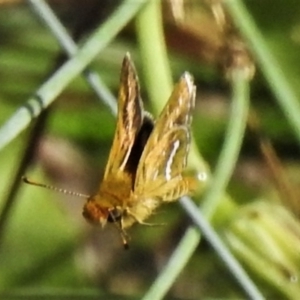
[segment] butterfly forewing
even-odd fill
[[[134,151],[136,141],[142,126],[145,123],[143,107],[140,96],[140,91],[138,79],[135,69],[131,61],[129,53],[124,58],[122,66],[118,102],[118,110],[117,123],[113,142],[106,167],[104,177],[101,183],[97,194],[89,198],[84,206],[83,213],[84,217],[91,222],[104,224],[108,221],[121,223],[124,212],[129,201],[136,173],[137,163],[133,158],[131,154],[141,155],[138,149]],[[139,138],[138,143],[142,144]]]
[[[136,137],[143,123],[143,105],[140,96],[140,91],[139,84],[135,69],[131,61],[129,54],[127,54],[123,61],[121,73],[120,87],[118,99],[118,108],[117,125],[113,142],[105,171],[104,180],[106,180],[110,177],[115,177],[118,173],[123,172],[132,149]]]
[[[149,138],[142,155],[138,167],[134,187],[134,193],[145,197],[156,197],[165,201],[169,201],[172,189],[177,197],[183,195],[174,191],[175,188],[181,190],[183,194],[189,188],[181,174],[186,165],[190,142],[190,125],[192,117],[191,114],[195,104],[195,87],[191,76],[186,72],[181,78],[178,84],[176,85],[170,98],[155,124],[155,126]],[[187,188],[180,187],[181,182]]]
[[[195,87],[193,83],[193,78],[189,73],[185,72],[181,77],[179,81],[175,86],[171,95],[167,103],[160,114],[156,121],[154,130],[149,141],[149,144],[153,144],[157,142],[167,131],[177,126],[183,125],[184,126],[190,127],[192,117],[191,113],[195,105]]]

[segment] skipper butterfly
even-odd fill
[[[187,158],[190,146],[192,113],[195,105],[195,95],[196,89],[191,75],[186,72],[180,78],[163,110],[155,122],[150,114],[144,110],[140,94],[139,80],[129,54],[126,54],[122,64],[118,102],[118,113],[115,133],[103,179],[96,195],[88,197],[83,209],[83,216],[91,223],[104,225],[108,222],[113,222],[118,226],[123,240],[124,246],[128,247],[126,229],[135,223],[146,224],[145,220],[151,215],[158,206],[164,202],[169,202],[189,193],[196,188],[196,179],[182,175],[187,163]],[[25,182],[46,187],[45,185],[33,183],[24,177]]]

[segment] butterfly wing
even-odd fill
[[[164,137],[155,145],[145,158],[143,162],[143,168],[139,169],[139,171],[137,179],[144,178],[145,180],[136,186],[135,193],[142,196],[141,198],[151,198],[153,197],[158,198],[164,201],[171,201],[189,192],[190,188],[190,181],[181,175],[186,166],[187,162],[187,157],[190,141],[190,133],[185,126],[179,126],[166,133]]]
[[[147,179],[143,182],[139,181],[134,190],[134,197],[132,197],[132,201],[127,210],[126,218],[123,218],[122,223],[123,228],[130,227],[133,223],[137,222],[144,225],[144,220],[148,218],[159,205],[161,201],[170,201],[175,199],[188,192],[190,187],[185,182],[187,181],[181,176],[181,172],[186,165],[186,161],[181,157],[185,156],[186,149],[184,148],[188,145],[190,138],[189,133],[185,127],[181,126],[174,129],[172,129],[155,145],[144,159],[143,163],[139,165],[139,171],[137,179],[138,181],[142,178]]]
[[[132,149],[136,137],[143,123],[143,106],[140,95],[140,89],[137,75],[133,63],[131,62],[130,55],[127,53],[123,61],[121,72],[120,86],[118,98],[118,110],[117,123],[113,142],[106,167],[104,176],[104,180],[110,181],[108,177],[113,177],[112,179],[118,176],[118,173],[124,172],[125,167]]]
[[[148,140],[142,155],[138,166],[134,188],[134,193],[143,197],[155,197],[165,201],[170,201],[188,192],[190,186],[189,181],[182,176],[182,172],[186,166],[190,143],[191,136],[190,129],[192,118],[192,112],[195,105],[195,88],[192,77],[187,73],[185,73],[175,87],[168,102],[156,122],[153,130]]]
[[[183,126],[189,128],[192,120],[192,112],[195,105],[195,93],[196,91],[192,76],[189,73],[185,72],[181,77],[179,81],[174,88],[172,93],[168,101],[155,123],[155,127],[148,142],[149,146],[147,146],[151,152],[151,147],[157,143],[169,130],[178,126]]]

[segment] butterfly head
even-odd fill
[[[106,208],[101,207],[99,204],[91,199],[88,199],[88,200],[84,206],[83,209],[83,213],[82,213],[85,219],[89,222],[93,224],[100,224],[103,228],[107,222],[108,217],[109,213],[108,214],[108,209]]]
[[[124,213],[122,208],[121,207],[117,207],[101,205],[92,197],[91,196],[86,203],[83,208],[83,215],[85,219],[89,222],[93,224],[99,224],[103,227],[105,226],[107,222],[115,223],[116,222],[120,222]]]
[[[89,222],[93,224],[99,224],[103,227],[109,222],[114,223],[117,227],[120,233],[123,243],[124,248],[128,250],[128,235],[124,230],[122,225],[123,217],[125,213],[124,209],[118,206],[109,206],[101,205],[94,199],[97,199],[97,195],[96,197],[90,197],[84,206],[83,211],[83,215],[85,219]]]

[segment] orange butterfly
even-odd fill
[[[104,226],[108,221],[117,224],[123,239],[124,246],[127,247],[127,236],[124,230],[135,223],[146,224],[145,221],[162,202],[169,202],[189,193],[196,188],[196,179],[181,175],[187,164],[187,158],[190,146],[192,113],[195,105],[195,95],[196,89],[190,74],[184,73],[175,87],[166,105],[155,123],[150,114],[143,109],[138,78],[129,54],[125,55],[122,66],[118,102],[118,112],[116,129],[112,146],[106,167],[104,177],[101,183],[97,194],[88,198],[83,209],[83,216],[90,222]],[[27,183],[31,183],[28,179],[24,179]]]
[[[151,115],[144,111],[140,95],[140,89],[137,75],[128,53],[124,59],[122,66],[118,105],[117,125],[113,142],[103,180],[97,194],[89,198],[83,209],[83,214],[86,219],[94,223],[105,225],[107,221],[119,223],[121,229],[129,227],[136,222],[142,224],[162,202],[168,202],[187,194],[196,187],[193,178],[183,177],[182,173],[186,166],[190,144],[191,134],[190,129],[192,118],[191,114],[195,105],[195,88],[192,77],[187,73],[183,75],[175,87],[169,100],[154,125]]]

